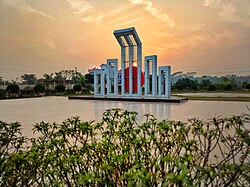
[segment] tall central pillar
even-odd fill
[[[133,84],[134,80],[132,79],[134,79],[133,74],[134,53],[134,47],[132,42],[129,36],[127,35],[126,34],[125,39],[128,45],[129,51],[129,95],[132,96],[133,92]]]
[[[121,70],[122,75],[121,76],[122,96],[125,97],[141,97],[142,93],[141,85],[141,81],[142,59],[142,44],[136,31],[135,28],[126,28],[128,29],[123,29],[114,31],[114,34],[118,42],[121,47],[121,66],[122,72]],[[136,54],[135,52],[136,49]]]

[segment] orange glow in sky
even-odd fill
[[[50,73],[66,69],[73,69],[77,67],[83,74],[87,73],[87,69],[105,63],[107,58],[120,58],[120,48],[113,34],[114,30],[130,27],[135,27],[143,44],[143,56],[157,54],[159,65],[172,65],[172,71],[196,71],[202,74],[210,74],[218,72],[228,73],[233,71],[237,74],[249,74],[250,70],[250,0],[176,0],[172,1],[164,0],[52,0],[0,0],[0,77],[7,79],[12,79],[26,73],[35,73],[39,77],[45,73]]]

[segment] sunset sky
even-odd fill
[[[215,74],[219,75],[226,74],[250,74],[250,0],[244,0],[0,0],[0,76],[6,80],[10,80],[20,76],[25,73],[35,73],[39,78],[45,73],[56,72],[65,69],[73,69],[77,67],[82,74],[87,73],[87,69],[105,63],[107,58],[118,58],[120,64],[120,48],[113,34],[113,30],[131,27],[135,27],[143,44],[143,56],[154,54],[158,55],[158,65],[172,65],[172,72],[180,71],[189,72],[195,71],[201,74]]]

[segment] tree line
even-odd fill
[[[243,82],[238,82],[234,79],[226,77],[224,77],[216,81],[212,81],[207,78],[200,78],[202,79],[194,78],[181,78],[171,85],[172,89],[172,90],[177,91],[235,91],[250,90],[250,82],[245,81]]]
[[[0,76],[0,99],[8,98],[25,97],[44,95],[73,94],[78,93],[89,94],[93,91],[94,77],[92,74],[87,74],[83,75],[75,70],[63,70],[55,73],[44,74],[42,78],[38,79],[35,74],[25,74],[21,76],[21,83],[16,82],[19,79],[12,80],[12,82],[4,81]],[[231,75],[219,77],[215,76],[208,76],[196,77],[190,74],[183,74],[180,71],[171,75],[171,87],[173,91],[250,91],[250,76],[241,76]],[[23,88],[19,88],[24,85],[27,86]]]
[[[10,82],[8,81],[3,81],[3,79],[0,79],[0,99],[13,98],[18,98],[33,97],[47,95],[54,95],[71,94],[80,93],[89,94],[93,89],[94,78],[93,75],[89,74],[82,75],[78,72],[74,73],[73,71],[68,71],[64,70],[53,74],[54,73],[48,74],[44,74],[42,79],[37,79],[36,74],[25,74],[21,76],[21,83],[17,82],[17,79]]]

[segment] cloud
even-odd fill
[[[130,11],[127,9],[129,9],[134,5],[130,5],[128,6],[124,6],[117,8],[110,10],[112,11],[105,12],[105,17],[112,16],[114,16],[118,14],[122,14],[120,13],[127,11],[125,12]]]
[[[212,7],[220,6],[221,0],[204,0],[204,1],[203,5],[206,6],[214,6]]]
[[[43,41],[46,46],[50,49],[55,50],[57,48],[54,42],[49,38],[45,38]]]
[[[99,15],[97,16],[86,16],[81,18],[80,20],[86,22],[92,22],[98,24],[102,23],[103,15]]]
[[[104,15],[100,14],[96,15],[96,11],[94,7],[88,1],[84,0],[66,0],[68,3],[72,11],[72,13],[79,17],[81,21],[94,23],[98,24],[102,22],[103,16]]]
[[[205,32],[206,30],[206,24],[192,24],[194,25],[189,25],[189,28],[190,32],[199,32],[200,31]],[[185,30],[187,30],[186,27]]]
[[[235,43],[237,42],[240,36],[241,35],[237,33],[229,30],[223,30],[223,31],[216,33],[204,33],[200,35],[194,36],[193,40],[199,42],[203,42],[199,44],[204,44],[204,43],[214,47],[218,47],[222,45],[224,42],[224,44]]]
[[[171,56],[170,54],[179,55],[184,55],[191,52],[195,52],[197,55],[197,51],[204,52],[211,49],[221,49],[225,47],[226,46],[238,45],[241,40],[241,34],[226,29],[221,31],[208,33],[209,32],[201,32],[197,33],[196,31],[187,36],[174,35],[169,37],[162,37],[161,43],[157,44],[157,46],[155,46],[151,45],[152,49],[156,48],[164,53],[166,53]]]
[[[122,26],[128,26],[135,22],[136,22],[142,18],[140,17],[136,17],[138,18],[131,19],[127,21],[121,22],[115,25],[116,28]]]
[[[147,11],[152,15],[157,18],[163,21],[164,22],[168,23],[168,24],[170,28],[174,28],[176,25],[174,21],[168,14],[164,13],[161,12],[161,10],[154,6],[152,2],[148,0],[127,0],[134,4],[141,5],[143,5],[143,8]]]
[[[230,3],[231,4],[223,5],[222,4],[222,9],[220,13],[219,14],[220,16],[224,18],[225,21],[230,22],[236,22],[240,21],[240,19],[236,14],[236,8]]]
[[[227,4],[222,2],[222,0],[204,0],[204,1],[203,5],[207,7],[212,7],[210,8],[218,9],[220,11],[218,15],[222,18],[223,18],[224,21],[229,22],[238,22],[240,21],[240,17],[236,15],[237,11],[235,6],[231,3],[227,3]]]
[[[55,18],[45,13],[35,9],[30,6],[26,1],[22,0],[1,0],[0,4],[4,5],[2,6],[4,7],[11,8],[17,11],[20,15],[21,16],[27,16],[31,14],[37,14],[46,18],[53,20],[55,20]]]

